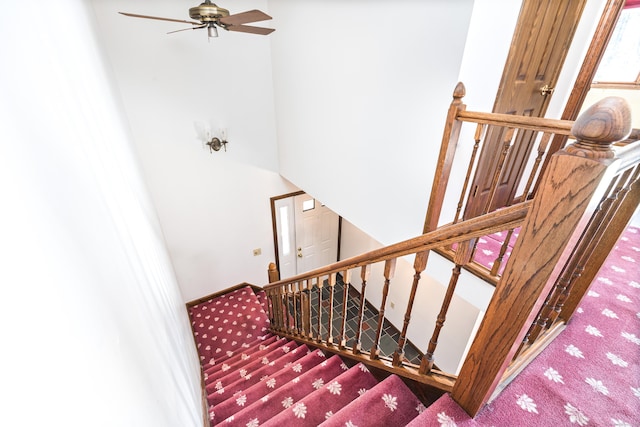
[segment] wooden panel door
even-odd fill
[[[524,0],[495,102],[493,112],[543,117],[548,105],[552,93],[543,94],[541,90],[545,85],[552,88],[556,83],[584,7],[586,0]],[[532,132],[524,132],[511,137],[503,130],[489,128],[479,159],[477,168],[471,188],[471,195],[465,209],[464,217],[468,219],[509,204],[513,201],[536,137]],[[497,186],[493,198],[491,188],[496,180]],[[499,169],[498,162],[506,156],[504,165]]]
[[[337,261],[338,253],[339,227],[339,216],[324,205],[307,194],[294,196],[295,204],[295,229],[296,251],[296,274],[300,274],[329,264]]]

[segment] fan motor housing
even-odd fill
[[[229,10],[219,7],[212,3],[206,2],[195,7],[189,8],[189,14],[192,19],[198,20],[202,22],[214,22],[223,17],[229,16]]]

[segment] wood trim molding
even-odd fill
[[[186,303],[186,307],[189,308],[195,305],[199,304],[208,300],[228,293],[247,286],[251,287],[255,291],[261,291],[262,289],[261,287],[248,283],[244,282],[225,289],[202,297],[196,300],[193,300]]]
[[[276,269],[280,272],[279,255],[279,249],[277,237],[278,231],[276,221],[275,201],[304,194],[306,193],[303,190],[297,191],[281,195],[272,197],[270,199],[270,204],[272,223],[272,229],[274,248],[274,253]]]
[[[590,89],[598,67],[614,30],[619,17],[626,0],[608,0],[605,6],[592,40],[586,53],[585,58],[579,72],[561,117],[562,120],[575,120],[579,113]],[[568,137],[564,135],[555,135],[550,145],[549,152],[551,154],[563,148],[567,143]],[[551,156],[547,156],[540,169],[539,177],[542,177],[548,165]],[[535,186],[534,193],[536,192],[539,185],[539,179]]]

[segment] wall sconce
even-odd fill
[[[206,145],[208,145],[210,149],[210,152],[217,151],[224,147],[224,151],[226,152],[226,145],[228,142],[224,136],[221,138],[215,137],[211,138],[207,143],[206,141]]]
[[[226,153],[226,146],[228,143],[226,135],[226,129],[222,128],[218,131],[220,136],[212,136],[211,126],[201,122],[194,122],[194,126],[196,130],[198,137],[202,142],[204,149],[205,145],[209,147],[210,152],[219,151],[223,148]]]

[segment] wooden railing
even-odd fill
[[[626,225],[639,201],[638,165],[640,161],[640,147],[637,142],[616,150],[611,143],[625,139],[630,131],[630,111],[625,101],[619,98],[606,98],[585,111],[571,127],[577,141],[551,157],[517,241],[454,386],[452,397],[470,414],[475,415],[492,395],[497,392],[560,331],[583,297],[611,247]]]
[[[548,154],[549,143],[556,136],[572,137],[571,133],[572,121],[559,120],[504,114],[467,111],[462,99],[465,94],[464,84],[459,83],[454,91],[443,136],[435,175],[424,225],[423,232],[435,229],[443,220],[441,213],[447,193],[454,194],[457,205],[452,217],[443,221],[453,223],[495,210],[493,201],[505,170],[505,166],[512,152],[524,151],[533,150],[522,169],[528,170],[528,175],[520,180],[523,186],[512,202],[532,199],[540,168]],[[470,253],[470,262],[464,267],[486,281],[495,285],[499,279],[501,269],[504,265],[513,230],[508,230],[502,246],[491,263],[478,262],[475,256],[478,240],[474,239],[458,247],[448,247],[437,249],[438,253],[453,261],[457,250],[464,250]],[[490,171],[478,171],[478,156],[484,146],[497,138],[502,147],[501,154]],[[491,186],[481,195],[477,186],[471,186],[474,176],[482,172],[491,176]],[[449,183],[454,162],[465,174],[463,182],[451,189]],[[467,157],[461,158],[459,151],[464,151],[465,145],[472,146]],[[465,135],[466,139],[460,138],[465,124],[474,125]],[[520,145],[528,145],[529,141],[535,141],[538,147],[535,151],[530,147]]]
[[[448,304],[455,288],[455,280],[451,282],[437,323],[434,327],[428,350],[420,366],[416,366],[407,362],[404,357],[404,352],[413,304],[422,273],[426,268],[429,251],[437,247],[451,244],[520,225],[525,217],[530,201],[499,211],[456,224],[447,225],[424,235],[338,262],[307,273],[272,283],[264,287],[268,298],[272,330],[280,334],[331,350],[338,350],[349,353],[349,357],[371,364],[377,367],[450,392],[456,376],[433,368],[433,359],[438,335],[444,323]],[[395,352],[388,358],[382,356],[379,350],[380,340],[388,292],[392,282],[397,259],[408,255],[414,255],[414,276],[409,299],[405,308],[404,322]],[[384,286],[375,339],[371,349],[363,349],[360,339],[366,293],[366,288],[372,266],[378,263],[383,263]],[[342,311],[337,313],[333,310],[335,297],[334,292],[338,273],[346,283],[350,283],[349,279],[353,270],[359,272],[361,283],[355,334],[350,337],[346,332],[348,287],[344,285],[342,299]],[[310,303],[312,291],[317,294],[318,314],[312,319]],[[328,317],[322,318],[322,304],[329,305]],[[323,299],[323,288],[329,288],[328,299]],[[340,320],[340,328],[333,330],[336,317]],[[345,343],[349,341],[355,342],[349,349]],[[408,286],[394,283],[393,286]]]
[[[465,89],[459,84],[450,108],[423,235],[406,241],[338,262],[317,270],[266,285],[272,331],[323,348],[451,393],[453,398],[471,415],[475,415],[488,399],[561,329],[558,325],[568,320],[597,271],[596,264],[604,261],[602,252],[611,246],[626,224],[640,198],[638,186],[640,148],[636,142],[615,151],[611,144],[626,138],[630,129],[629,107],[619,98],[606,99],[585,112],[576,122],[469,112],[460,101]],[[458,218],[468,193],[465,189],[453,221],[441,227],[438,223],[463,122],[476,123],[475,141],[479,139],[484,125],[505,126],[511,135],[523,129],[541,133],[541,146],[554,133],[574,134],[577,142],[552,156],[534,198],[526,194],[513,205],[472,218]],[[438,370],[434,354],[462,268],[467,268],[472,260],[475,242],[479,237],[520,227],[520,234],[502,275],[494,280],[496,289],[458,376]],[[416,293],[431,250],[450,251],[453,268],[435,325],[422,325],[426,350],[419,366],[406,362],[404,351]],[[383,357],[378,349],[389,286],[408,287],[409,295],[397,348],[390,357]],[[371,265],[382,263],[383,286],[376,339],[371,349],[363,349],[360,340],[362,320]],[[360,280],[355,336],[347,336],[345,325],[349,315],[346,308],[350,294],[345,285],[341,312],[334,311],[334,288],[339,274],[347,284],[354,270]],[[413,278],[411,283],[395,283],[393,279],[397,258],[413,255]],[[317,318],[312,318],[311,296],[317,294]],[[327,316],[322,316],[322,306],[328,306]],[[534,182],[535,171],[527,180]],[[469,174],[462,187],[468,185]]]

